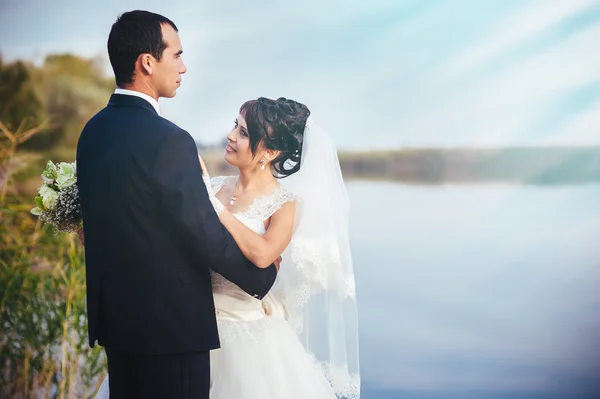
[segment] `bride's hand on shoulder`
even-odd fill
[[[203,178],[206,180],[210,181],[210,177],[207,170],[206,166],[200,154],[198,154],[198,156],[202,172]]]
[[[210,196],[211,194],[214,196],[210,180],[210,175],[209,175],[205,164],[203,160],[200,155],[199,153],[198,156],[201,168],[202,174],[202,178],[206,187],[206,188]]]
[[[209,198],[209,199],[213,206],[218,216],[220,216],[226,212],[226,208],[217,198],[211,184],[210,177],[207,170],[206,166],[200,155],[198,155],[199,160],[202,171],[202,178],[206,188]]]

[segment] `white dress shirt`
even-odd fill
[[[114,93],[115,94],[127,95],[140,97],[150,103],[156,111],[158,115],[160,115],[160,111],[158,102],[153,98],[147,94],[136,91],[118,88],[117,88]]]

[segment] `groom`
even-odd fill
[[[77,149],[78,183],[83,215],[87,269],[87,300],[90,346],[97,342],[107,350],[111,399],[160,398],[208,398],[210,370],[209,351],[219,346],[209,269],[215,270],[253,296],[261,298],[268,292],[276,277],[276,266],[260,270],[244,257],[214,211],[204,186],[195,142],[187,132],[160,116],[158,98],[175,96],[186,68],[181,58],[182,48],[175,24],[163,16],[144,11],[133,11],[122,14],[113,25],[108,40],[108,51],[118,87],[107,105],[87,123],[80,136]]]

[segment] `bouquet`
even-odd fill
[[[81,233],[82,216],[79,201],[76,172],[76,162],[55,164],[49,160],[41,176],[43,182],[38,191],[39,195],[35,197],[35,203],[36,207],[31,210],[32,214],[39,216],[41,220],[54,226],[56,232],[74,232]]]

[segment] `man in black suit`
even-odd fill
[[[255,297],[262,298],[271,288],[277,274],[276,265],[260,270],[244,257],[230,235],[221,224],[212,206],[203,181],[195,142],[188,133],[159,115],[158,97],[174,97],[186,68],[181,59],[181,45],[175,24],[163,16],[144,11],[133,11],[122,14],[112,27],[108,41],[108,51],[118,87],[107,106],[86,123],[79,140],[77,150],[78,185],[83,215],[87,270],[87,298],[90,346],[97,342],[106,348],[109,369],[111,398],[208,398],[209,378],[209,350],[219,347],[209,268],[216,271]]]

